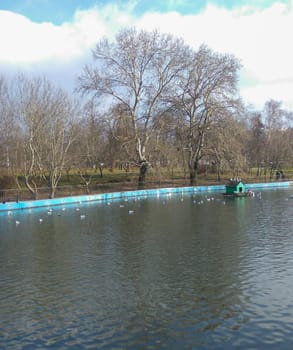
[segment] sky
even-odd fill
[[[0,0],[0,74],[9,77],[22,71],[31,75],[44,75],[61,87],[71,89],[75,87],[77,77],[86,63],[92,63],[91,50],[99,40],[105,37],[113,38],[120,29],[126,27],[133,27],[150,31],[156,29],[164,33],[169,33],[181,38],[196,50],[201,44],[205,44],[216,52],[232,54],[240,60],[242,66],[239,76],[239,92],[245,103],[254,109],[261,110],[266,102],[272,99],[282,102],[283,108],[293,111],[293,44],[291,37],[293,30],[293,0],[130,0]]]

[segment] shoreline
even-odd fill
[[[93,201],[106,201],[116,199],[122,199],[131,197],[150,196],[157,196],[169,194],[176,194],[206,192],[217,192],[225,190],[225,185],[209,185],[205,186],[172,187],[156,189],[151,189],[128,191],[113,192],[98,194],[63,197],[51,199],[46,199],[26,201],[0,203],[0,211],[7,211],[29,209],[43,207],[50,207],[54,206],[78,203]],[[245,184],[246,188],[251,190],[258,189],[281,188],[288,188],[293,186],[293,181],[286,181],[282,182],[260,183]]]

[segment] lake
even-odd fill
[[[0,349],[169,349],[293,349],[293,209],[292,188],[284,189],[264,190],[256,197],[225,199],[221,193],[207,193],[130,198],[120,201],[98,202],[0,213]]]

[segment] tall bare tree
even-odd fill
[[[5,167],[5,163],[7,163],[7,156],[5,158],[5,153],[7,154],[7,143],[5,139],[7,134],[8,134],[7,130],[7,126],[9,129],[9,125],[7,125],[8,120],[7,116],[8,112],[8,104],[7,85],[4,76],[0,76],[0,168]]]
[[[160,34],[156,31],[152,32],[140,31],[133,29],[124,29],[117,34],[114,42],[105,39],[98,42],[93,52],[93,58],[96,66],[86,66],[79,78],[79,89],[84,93],[91,94],[94,98],[103,99],[111,107],[116,104],[122,105],[130,118],[131,134],[135,144],[136,161],[139,167],[139,188],[144,185],[149,163],[148,146],[150,138],[155,129],[154,122],[154,117],[161,116],[170,108],[171,104],[165,97],[175,88],[179,72],[186,67],[186,57],[189,50],[182,41],[169,35]]]
[[[188,154],[188,165],[190,176],[190,184],[193,185],[196,183],[199,162],[203,155],[203,151],[206,144],[206,136],[209,129],[217,127],[221,127],[221,119],[229,114],[234,114],[239,105],[239,100],[237,97],[237,74],[240,67],[239,61],[231,55],[215,53],[203,44],[196,53],[194,53],[190,60],[189,68],[181,80],[180,88],[177,95],[177,107],[181,116],[181,124],[183,128],[184,137],[186,141],[185,147]]]
[[[264,159],[265,146],[266,142],[265,126],[263,122],[261,117],[261,113],[255,111],[250,113],[249,114],[249,118],[250,124],[248,130],[249,137],[248,139],[247,150],[249,158],[251,165],[257,167],[257,176],[260,176],[262,171]]]
[[[13,110],[13,103],[10,97],[9,92],[9,84],[7,80],[4,76],[0,76],[0,166],[2,169],[6,169],[6,173],[12,173],[12,169],[15,164],[15,153],[16,137],[19,131],[15,122]]]
[[[76,154],[76,163],[80,168],[84,168],[98,169],[101,162],[105,162],[106,152],[107,147],[106,136],[105,124],[103,120],[103,116],[101,116],[94,103],[91,99],[90,101],[87,101],[83,107],[82,114],[82,122],[79,127],[79,134],[75,152]]]
[[[36,199],[38,196],[38,187],[42,178],[50,188],[50,199],[55,196],[56,189],[66,163],[69,148],[74,140],[75,134],[75,119],[78,108],[63,90],[55,87],[45,78],[28,78],[21,74],[17,79],[16,84],[17,90],[15,96],[15,103],[18,103],[18,109],[17,113],[20,117],[19,123],[23,130],[24,137],[23,150],[24,150],[25,182],[26,186]]]
[[[264,159],[266,166],[270,171],[270,178],[272,178],[274,170],[277,170],[277,174],[281,169],[283,164],[286,162],[288,146],[287,133],[286,131],[291,117],[292,119],[292,113],[282,108],[282,102],[271,99],[265,103],[262,115],[265,127],[266,137],[266,146],[264,149]]]
[[[213,128],[210,129],[207,134],[207,146],[204,152],[205,157],[209,160],[209,164],[217,173],[217,177],[218,181],[221,181],[221,176],[224,170],[229,171],[233,177],[239,176],[239,174],[246,170],[247,167],[245,147],[246,133],[246,129],[240,121],[230,117],[223,116],[221,123],[221,127]]]

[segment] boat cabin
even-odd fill
[[[226,194],[230,195],[239,194],[243,194],[246,192],[245,187],[241,180],[237,179],[230,179],[228,183],[226,185]]]

